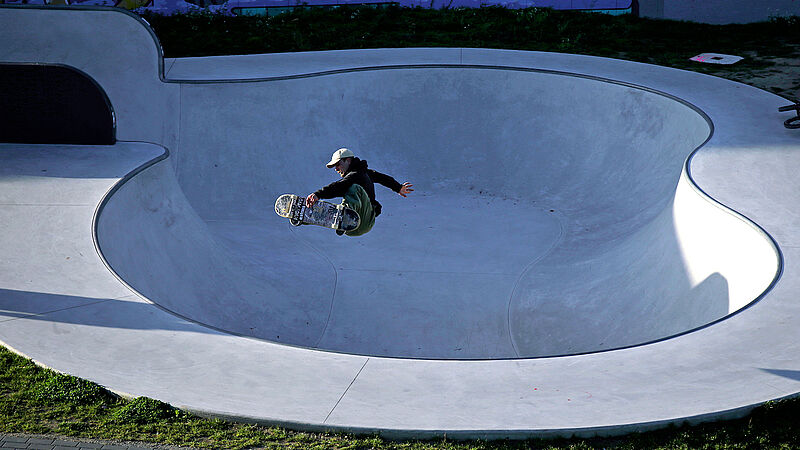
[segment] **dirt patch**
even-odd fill
[[[708,74],[725,78],[751,85],[779,95],[793,102],[800,102],[800,45],[790,45],[791,52],[787,55],[779,57],[773,56],[761,56],[755,52],[748,52],[741,54],[750,62],[745,64],[739,63],[726,69],[711,69],[704,71]],[[741,69],[737,68],[737,64],[741,64]]]

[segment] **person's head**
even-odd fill
[[[334,168],[340,176],[344,176],[347,172],[354,157],[355,156],[353,152],[346,148],[341,148],[333,153],[331,160],[326,166],[329,168]]]

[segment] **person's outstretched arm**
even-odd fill
[[[409,193],[413,191],[411,183],[406,182],[401,184],[392,177],[388,175],[381,173],[371,169],[368,169],[369,175],[373,182],[378,183],[391,189],[405,198]]]

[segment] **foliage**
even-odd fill
[[[629,15],[617,16],[570,11],[559,11],[546,8],[508,9],[500,7],[431,9],[421,8],[339,6],[335,9],[301,8],[275,16],[232,16],[219,13],[199,12],[167,16],[148,12],[141,13],[155,30],[167,57],[226,55],[343,49],[410,47],[439,47],[494,48],[575,53],[624,59],[702,72],[755,85],[797,101],[794,91],[800,91],[800,79],[793,85],[778,87],[769,84],[775,62],[781,58],[800,58],[800,17],[776,18],[765,23],[718,25],[640,18]],[[724,53],[745,56],[744,60],[732,66],[700,64],[689,61],[689,57],[706,52]]]
[[[616,16],[539,8],[511,9],[496,7],[441,9],[387,7],[382,9],[352,6],[343,6],[335,9],[299,9],[272,17],[254,16],[232,16],[206,12],[166,16],[144,11],[143,17],[151,24],[162,43],[167,57],[222,55],[337,49],[404,47],[469,47],[556,51],[613,56],[623,54],[630,59],[655,63],[679,59],[685,62],[686,56],[708,51],[727,53],[742,53],[746,51],[772,51],[795,52],[786,43],[800,43],[800,20],[796,18],[776,18],[769,22],[724,26],[639,18],[628,15]]]
[[[188,417],[186,413],[176,409],[165,403],[144,397],[139,397],[131,401],[127,402],[120,408],[115,409],[111,414],[112,419],[117,422],[124,423],[144,424],[162,421],[170,421]]]

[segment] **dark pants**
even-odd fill
[[[375,223],[375,217],[373,208],[369,197],[363,187],[358,184],[353,184],[348,190],[344,197],[342,204],[354,210],[359,214],[360,220],[359,228],[344,233],[349,236],[360,236],[370,231]]]

